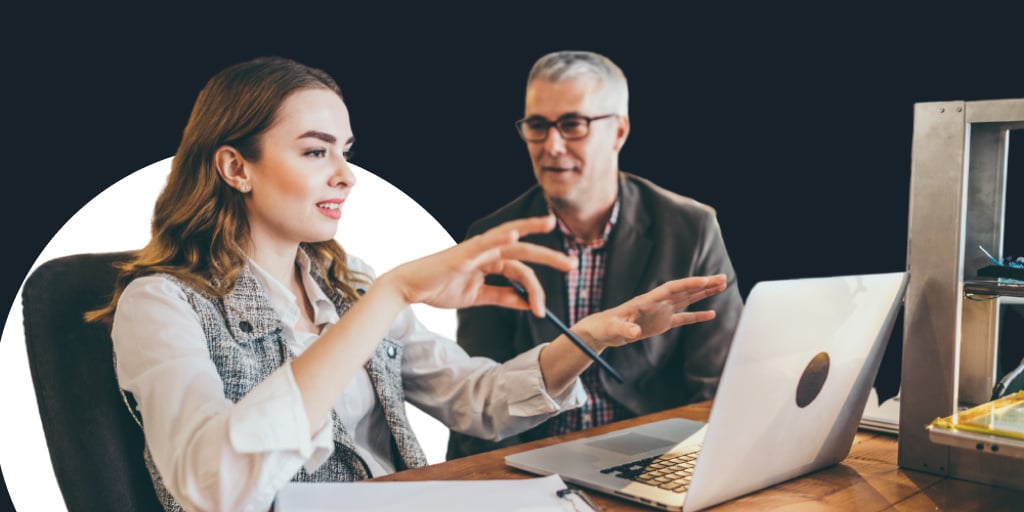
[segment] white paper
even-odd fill
[[[349,511],[400,512],[420,511],[469,512],[558,512],[582,510],[578,499],[574,508],[573,502],[558,496],[557,492],[567,487],[558,475],[523,479],[491,480],[457,480],[362,482],[328,483],[289,483],[279,492],[275,501],[274,512],[326,512]]]

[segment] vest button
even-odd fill
[[[251,333],[254,329],[251,323],[247,321],[244,320],[239,323],[239,329],[242,331],[246,333]]]
[[[397,351],[395,347],[393,346],[388,346],[386,352],[389,358],[393,358],[392,359],[396,357]]]

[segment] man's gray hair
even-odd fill
[[[608,101],[617,114],[628,115],[628,90],[627,81],[621,69],[607,57],[597,53],[586,51],[574,51],[566,50],[546,54],[536,61],[528,75],[527,86],[535,80],[558,82],[589,76],[597,79],[601,89],[601,93]]]

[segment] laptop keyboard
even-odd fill
[[[699,451],[699,446],[692,451],[682,454],[670,453],[626,463],[601,470],[602,473],[654,486],[680,494],[687,491]]]

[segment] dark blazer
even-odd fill
[[[643,178],[620,171],[619,186],[621,205],[617,222],[611,233],[601,310],[614,307],[669,280],[683,277],[726,273],[729,285],[725,291],[689,307],[696,310],[713,309],[718,314],[714,320],[673,329],[655,337],[604,351],[602,355],[624,378],[622,385],[602,371],[602,385],[615,400],[638,415],[713,398],[743,303],[713,208],[660,187]],[[457,342],[471,355],[504,361],[539,344],[553,340],[560,334],[555,326],[526,312],[488,306],[458,310]],[[507,205],[470,225],[467,238],[509,220],[546,214],[549,210],[539,186],[535,186]],[[448,459],[455,458],[541,437],[544,425],[496,444],[453,432],[449,439]],[[567,319],[566,275],[548,267],[533,266],[546,293],[548,310],[562,319]],[[563,251],[561,235],[556,231],[523,238],[528,241]]]

